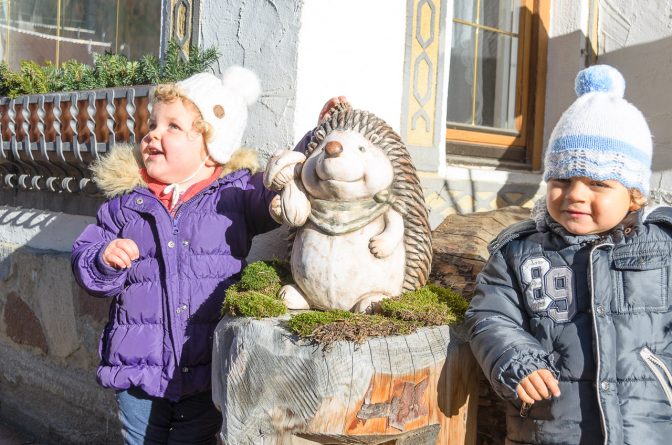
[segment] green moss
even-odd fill
[[[453,312],[446,304],[440,302],[438,295],[427,286],[426,286],[415,291],[407,292],[396,298],[382,300],[380,304],[382,314],[396,319],[414,322],[424,326],[434,326],[454,323],[458,319]]]
[[[309,339],[326,347],[337,341],[349,341],[360,343],[371,337],[380,336],[405,335],[414,331],[418,327],[415,323],[379,315],[357,314],[340,310],[323,311],[308,311],[292,316],[288,323],[290,329],[302,338]]]
[[[348,311],[338,310],[331,310],[329,311],[308,311],[292,316],[288,323],[291,330],[304,338],[310,338],[316,328],[337,321],[350,320],[356,315]]]
[[[249,264],[242,272],[240,283],[242,289],[258,291],[271,296],[276,295],[283,284],[287,284],[290,274],[286,263],[275,261],[260,261]]]
[[[237,284],[229,287],[226,292],[225,301],[222,308],[222,315],[241,316],[259,318],[283,316],[288,310],[283,302],[277,298],[254,290],[241,290],[240,286]]]
[[[425,287],[429,288],[432,292],[436,293],[440,302],[448,306],[457,318],[459,322],[461,322],[465,313],[469,306],[469,302],[459,293],[451,289],[442,287],[432,283],[430,283]]]
[[[292,316],[288,322],[289,329],[302,338],[309,339],[325,347],[337,341],[351,341],[359,343],[376,336],[407,335],[424,326],[448,325],[461,321],[469,303],[458,293],[434,284],[430,284],[412,292],[407,292],[396,298],[385,299],[380,302],[379,313],[374,315],[353,313],[341,310],[317,311],[306,311]],[[242,272],[240,282],[228,289],[222,311],[222,315],[241,316],[259,318],[280,316],[287,312],[286,305],[277,297],[281,286],[292,282],[288,263],[277,261],[259,261],[248,265]]]
[[[385,299],[380,302],[380,314],[373,315],[363,314],[355,314],[345,311],[309,311],[293,316],[288,323],[290,330],[303,338],[310,339],[326,347],[330,344],[340,340],[359,342],[375,336],[406,335],[413,332],[420,327],[452,324],[461,321],[468,302],[456,292],[433,284],[430,284],[415,291],[407,292],[396,298]]]
[[[222,315],[255,317],[254,318],[276,317],[287,313],[287,308],[277,295],[282,285],[291,281],[291,276],[287,263],[274,260],[272,261],[260,261],[252,263],[245,267],[242,273],[240,282],[232,286],[226,291],[225,300],[221,311]]]

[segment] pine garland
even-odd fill
[[[19,72],[13,72],[5,62],[0,62],[0,95],[12,98],[22,95],[40,94],[49,92],[76,91],[104,88],[138,85],[149,85],[179,81],[197,73],[208,70],[217,60],[220,54],[216,46],[202,50],[191,45],[187,61],[182,57],[179,44],[172,40],[168,46],[163,66],[155,56],[147,55],[138,60],[130,60],[124,55],[111,53],[95,54],[92,66],[73,60],[66,61],[59,67],[49,63],[43,66],[31,61],[21,61]]]

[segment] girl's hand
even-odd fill
[[[517,394],[521,401],[527,404],[532,404],[536,401],[540,401],[545,399],[549,399],[553,396],[558,397],[561,395],[557,380],[549,369],[541,369],[533,372],[521,380],[516,389]]]
[[[139,250],[137,244],[131,239],[118,238],[109,243],[103,253],[102,258],[103,262],[109,266],[119,269],[130,268],[132,261],[139,258]]]
[[[346,103],[348,102],[345,96],[337,96],[339,97],[334,97],[328,100],[325,104],[320,112],[318,120],[318,125],[319,125],[330,117],[329,110],[337,105],[341,103]]]

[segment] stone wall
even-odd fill
[[[98,444],[121,443],[113,393],[100,388],[95,381],[95,368],[98,362],[97,351],[97,340],[107,317],[108,301],[91,297],[79,289],[72,276],[68,253],[22,247],[17,249],[4,243],[0,247],[0,358],[0,419],[50,444]]]
[[[122,443],[113,392],[99,387],[95,379],[98,356],[98,339],[108,318],[109,300],[89,296],[75,283],[70,264],[70,245],[86,224],[94,222],[94,218],[11,207],[0,206],[0,420],[50,445],[105,444]],[[283,256],[286,251],[286,229],[280,228],[255,238],[247,261]]]

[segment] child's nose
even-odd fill
[[[149,130],[146,135],[145,138],[149,141],[156,139],[158,140],[159,138],[159,133],[156,128]]]
[[[587,187],[582,181],[572,181],[569,186],[566,195],[569,200],[574,201],[581,201],[585,200],[585,196]]]

